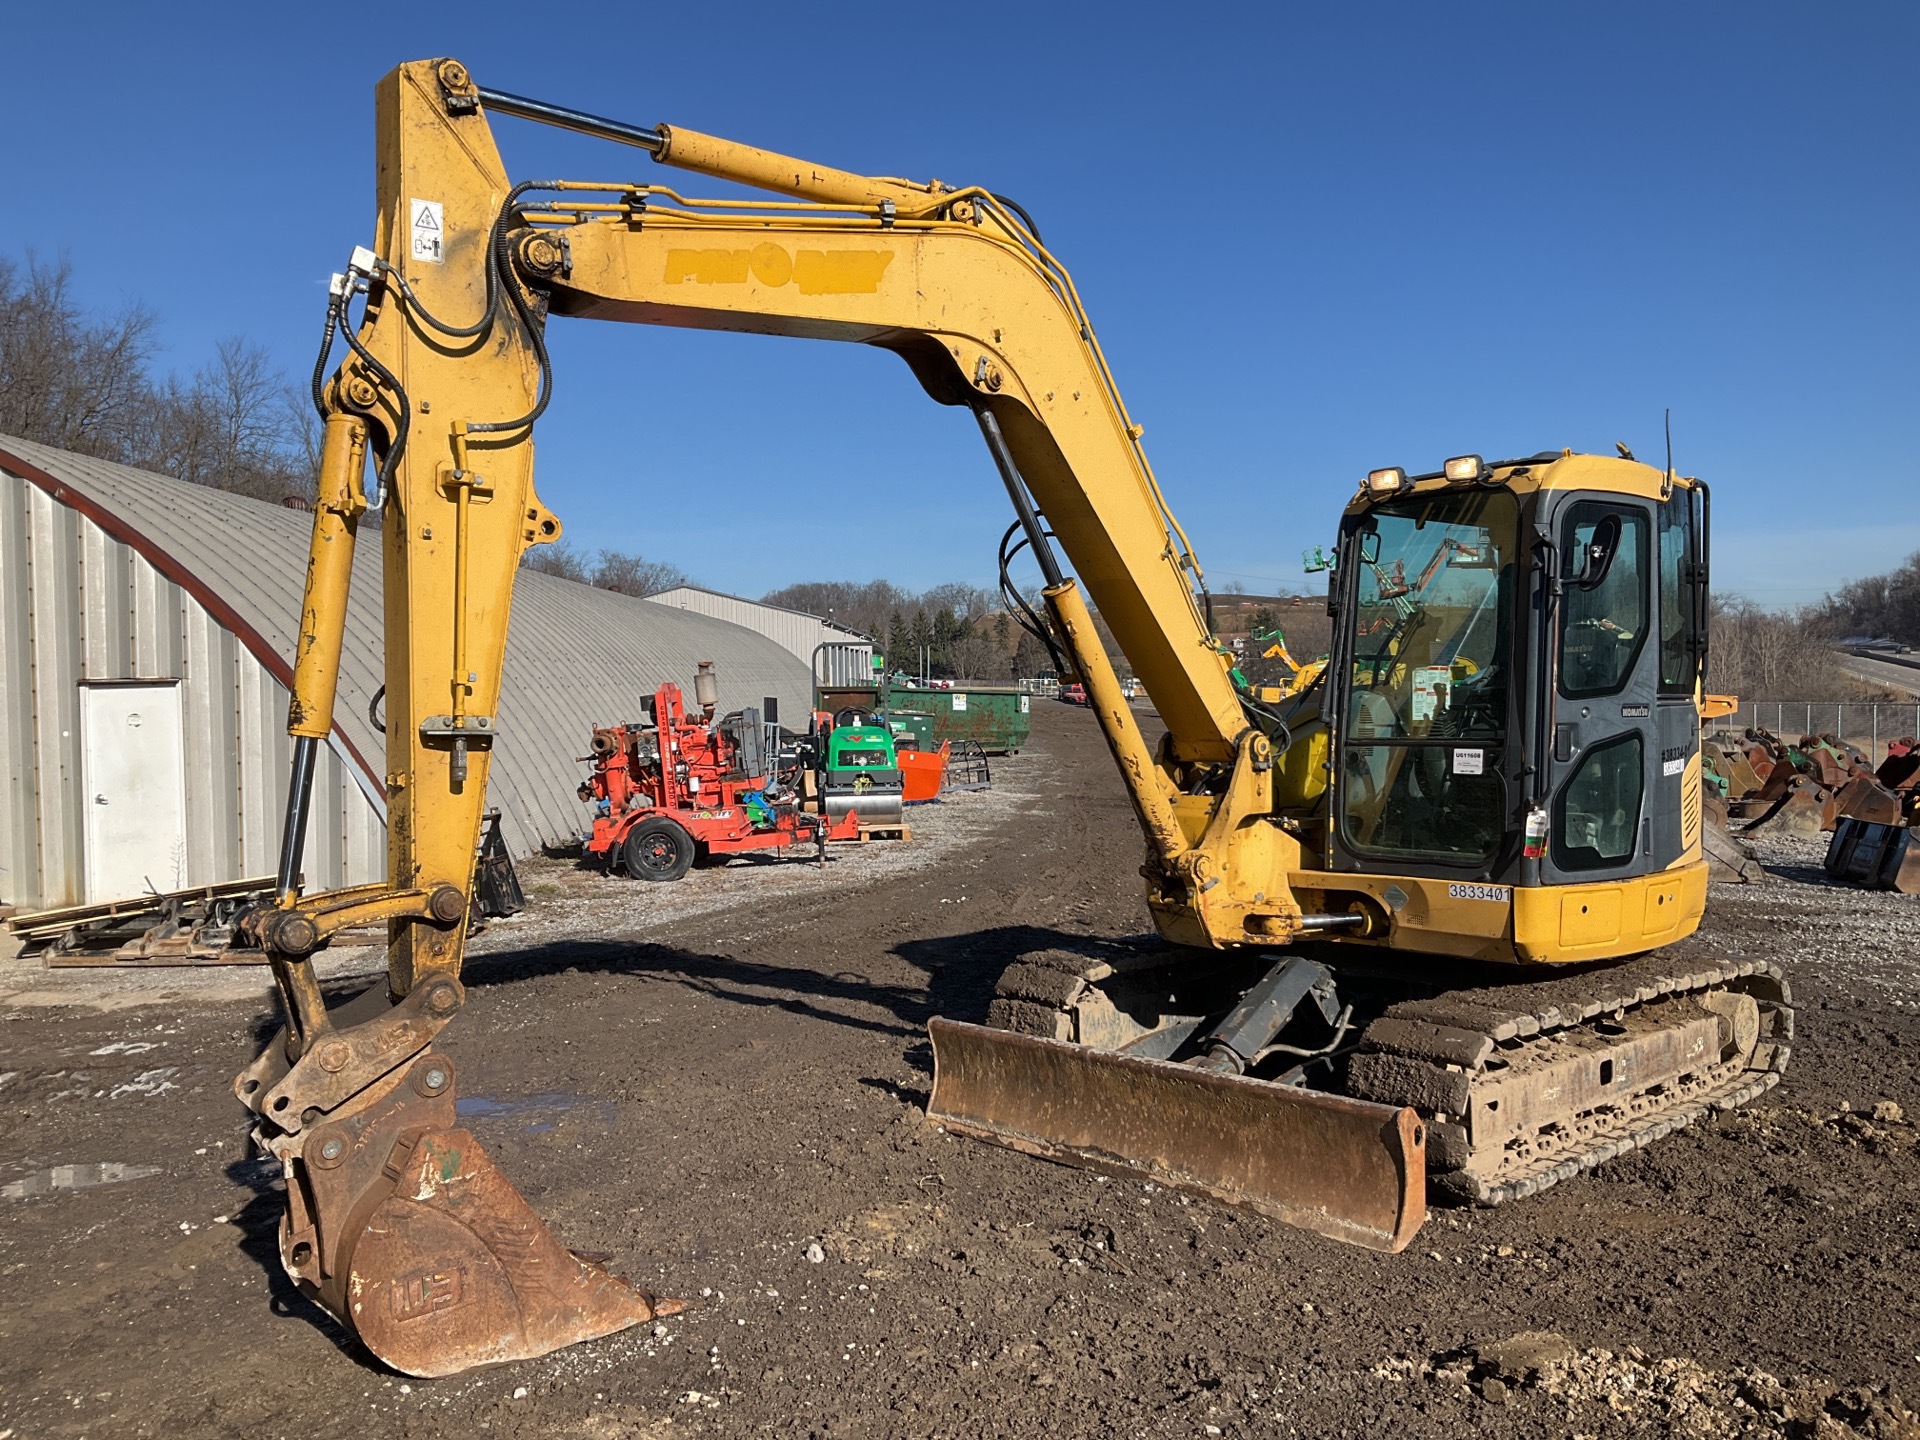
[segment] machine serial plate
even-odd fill
[[[1463,883],[1450,883],[1448,887],[1449,898],[1460,899],[1493,901],[1503,903],[1509,902],[1511,898],[1511,887]]]

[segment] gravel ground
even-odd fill
[[[257,974],[0,972],[0,1438],[154,1435],[488,1437],[1146,1435],[1920,1435],[1900,1397],[1920,1397],[1920,1183],[1911,1113],[1920,1111],[1920,900],[1825,887],[1816,845],[1768,842],[1764,884],[1714,888],[1708,926],[1688,946],[1740,950],[1784,962],[1803,1005],[1787,1082],[1756,1105],[1498,1211],[1437,1211],[1407,1254],[1378,1256],[1139,1184],[1113,1181],[946,1136],[924,1122],[929,1014],[978,1019],[1008,958],[1063,936],[1142,931],[1138,831],[1089,714],[1050,704],[1036,712],[1033,748],[996,768],[996,791],[914,814],[911,845],[850,850],[830,867],[733,865],[670,887],[638,886],[543,861],[522,872],[535,908],[475,944],[469,1008],[448,1035],[472,1127],[566,1243],[616,1253],[616,1268],[692,1304],[670,1322],[525,1363],[429,1383],[386,1374],[286,1287],[273,1258],[276,1182],[243,1152],[244,1124],[227,1086],[272,1021]]]

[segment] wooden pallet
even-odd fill
[[[910,827],[903,823],[887,825],[861,825],[859,833],[859,841],[863,844],[878,840],[910,841],[912,837]]]

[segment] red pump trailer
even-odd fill
[[[759,713],[751,709],[716,720],[717,682],[709,662],[701,662],[695,688],[702,714],[689,717],[680,687],[666,682],[655,692],[647,721],[594,730],[589,762],[594,772],[577,793],[597,811],[586,851],[632,877],[652,881],[678,880],[699,856],[786,849],[806,839],[818,844],[860,838],[860,816],[851,812],[836,821],[803,808],[799,771],[782,778]]]

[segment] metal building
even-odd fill
[[[831,647],[820,655],[823,682],[834,684],[862,683],[871,679],[872,638],[843,624],[805,612],[685,584],[646,597],[652,603],[717,618],[758,631],[782,646],[810,666],[820,646]]]
[[[0,753],[6,789],[0,796],[0,902],[28,910],[269,875],[275,867],[290,757],[284,719],[311,519],[307,514],[0,436]],[[725,709],[777,698],[784,716],[804,716],[811,700],[806,663],[761,634],[702,614],[678,612],[526,570],[518,574],[488,801],[503,811],[502,833],[515,855],[572,842],[591,820],[574,793],[590,727],[636,718],[639,698],[667,679],[689,685],[698,660],[716,661]],[[307,885],[328,888],[380,878],[385,864],[384,746],[368,711],[382,678],[380,546],[371,516],[361,528],[334,729],[322,753],[306,850]]]

